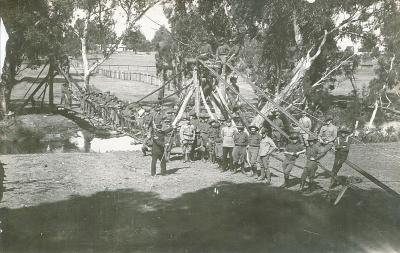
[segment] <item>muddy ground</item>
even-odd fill
[[[102,154],[92,153],[16,155],[0,156],[0,160],[4,163],[6,177],[3,200],[0,204],[1,234],[1,252],[395,252],[400,249],[400,202],[381,191],[365,180],[356,186],[360,189],[349,189],[336,207],[325,198],[325,192],[321,189],[312,194],[297,193],[298,185],[294,185],[288,190],[277,188],[282,182],[282,174],[273,170],[272,187],[244,175],[219,172],[214,164],[200,162],[182,164],[177,153],[168,165],[168,176],[150,177],[150,159],[137,152],[114,152]],[[398,143],[387,147],[392,158],[386,157],[386,166],[374,169],[378,156],[358,160],[366,168],[399,192],[399,174],[395,157],[399,154]],[[353,147],[351,160],[361,156],[366,151],[360,147]],[[330,180],[321,174],[316,181],[325,189]],[[347,168],[343,168],[342,175],[354,174]],[[272,166],[279,169],[280,164],[273,159]],[[292,174],[299,176],[302,170],[296,168]],[[327,166],[332,157],[328,156],[325,161]],[[338,187],[335,194],[342,188]]]

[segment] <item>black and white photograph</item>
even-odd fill
[[[400,0],[0,0],[0,253],[351,253],[400,253]]]

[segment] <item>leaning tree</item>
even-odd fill
[[[241,63],[258,86],[271,93],[275,96],[275,102],[280,104],[284,101],[291,101],[295,100],[294,96],[306,98],[303,102],[307,103],[307,98],[313,98],[312,94],[326,84],[336,72],[345,67],[345,63],[351,60],[352,55],[348,56],[340,52],[337,46],[338,41],[346,37],[350,38],[354,41],[361,41],[366,33],[371,33],[367,28],[372,29],[372,24],[376,25],[382,20],[380,14],[388,10],[394,0],[370,0],[344,1],[320,0],[312,3],[298,0],[281,1],[269,0],[265,1],[255,0],[224,0],[208,1],[204,0],[188,1],[175,0],[173,4],[167,6],[166,11],[172,27],[172,32],[187,55],[196,55],[196,50],[200,38],[208,37],[210,43],[215,49],[218,38],[239,35],[237,41],[241,46]],[[260,111],[264,114],[268,114],[276,107],[267,101]],[[260,126],[264,120],[262,116],[258,115],[254,119],[252,123]],[[260,81],[259,75],[263,77]]]

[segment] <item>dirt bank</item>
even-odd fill
[[[374,252],[384,252],[400,249],[399,237],[400,207],[397,201],[367,183],[358,191],[348,190],[338,206],[334,206],[325,199],[320,191],[313,195],[302,195],[296,191],[297,185],[286,191],[276,187],[283,182],[281,175],[275,171],[271,187],[240,174],[222,173],[208,163],[183,164],[179,159],[168,163],[168,176],[150,177],[150,157],[144,157],[138,152],[115,152],[102,154],[92,153],[18,155],[0,156],[0,160],[5,163],[6,176],[4,197],[0,205],[0,217],[2,230],[1,241],[2,252],[198,252]],[[325,188],[329,180],[321,175],[317,181]],[[279,162],[273,161],[272,166],[279,168]],[[297,176],[302,172],[295,170],[293,174]],[[384,177],[385,169],[378,176]],[[354,150],[352,155],[361,155]]]

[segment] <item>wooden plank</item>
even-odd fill
[[[260,111],[253,105],[246,100],[240,93],[236,91],[236,89],[226,82],[224,78],[223,78],[217,73],[212,69],[207,67],[207,65],[201,60],[199,60],[212,74],[220,80],[220,81],[225,82],[226,87],[228,88],[235,94],[250,107],[255,111],[275,129],[283,135],[284,137],[289,138],[289,137],[284,130],[274,124],[269,118]]]

